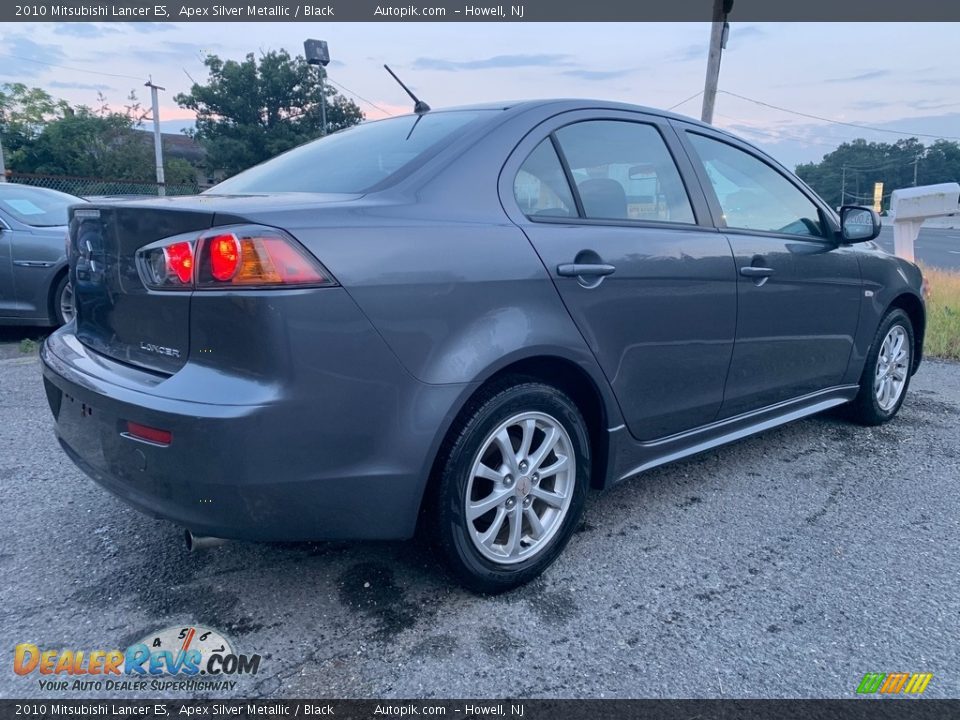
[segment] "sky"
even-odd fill
[[[305,37],[327,40],[330,48],[329,78],[372,119],[411,111],[411,102],[381,67],[386,62],[432,107],[493,101],[551,97],[583,97],[615,100],[666,109],[699,118],[702,98],[693,96],[703,88],[709,31],[707,23],[39,23],[0,23],[0,82],[24,82],[76,104],[95,105],[98,91],[119,109],[132,88],[146,102],[150,94],[142,85],[149,78],[162,87],[160,113],[165,132],[191,126],[191,113],[176,106],[172,96],[207,78],[202,59],[206,53],[239,60],[247,53],[283,48],[301,54]],[[910,133],[960,140],[960,63],[957,58],[960,23],[771,24],[738,22],[734,10],[727,48],[724,52],[714,123],[752,140],[789,167],[819,159],[842,142],[859,137],[892,142]],[[836,123],[866,125],[883,131],[868,131]]]

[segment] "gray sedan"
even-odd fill
[[[0,183],[0,324],[40,326],[61,325],[73,319],[74,307],[72,290],[68,280],[64,241],[67,230],[67,210],[70,205],[85,202],[81,198],[49,189],[10,183]]]
[[[95,203],[71,209],[69,258],[78,318],[48,338],[42,350],[46,391],[62,448],[93,479],[143,511],[182,524],[191,546],[213,544],[213,538],[280,540],[410,537],[418,527],[430,532],[456,577],[479,592],[500,592],[536,577],[558,556],[579,522],[589,487],[606,488],[651,468],[840,405],[859,423],[881,424],[896,416],[920,361],[926,315],[919,267],[878,250],[879,217],[869,209],[845,206],[838,215],[790,172],[749,144],[712,127],[656,110],[592,101],[540,101],[422,113],[363,124],[289,151],[196,197]]]

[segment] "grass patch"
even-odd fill
[[[35,352],[38,346],[36,342],[29,338],[25,338],[20,341],[19,346],[19,351],[24,354],[29,354]]]
[[[937,268],[923,267],[924,276],[929,282],[930,294],[927,300],[927,323],[924,347],[924,353],[928,356],[956,360],[960,360],[960,272],[953,272]]]

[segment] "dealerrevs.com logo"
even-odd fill
[[[199,626],[177,626],[152,633],[125,649],[49,649],[30,643],[22,643],[15,646],[13,668],[16,675],[37,677],[40,688],[47,691],[123,691],[172,690],[201,691],[232,690],[237,684],[233,677],[258,674],[262,657],[258,654],[238,654],[228,640],[217,631]]]

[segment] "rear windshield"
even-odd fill
[[[487,110],[429,112],[421,116],[406,116],[361,124],[298,147],[226,180],[207,191],[214,194],[236,194],[270,192],[311,192],[354,193],[367,191],[393,175],[418,164],[438,150],[446,142],[492,112]]]
[[[19,222],[34,227],[62,226],[68,223],[67,210],[70,205],[84,202],[81,198],[49,189],[24,186],[11,183],[0,184],[0,208]]]

